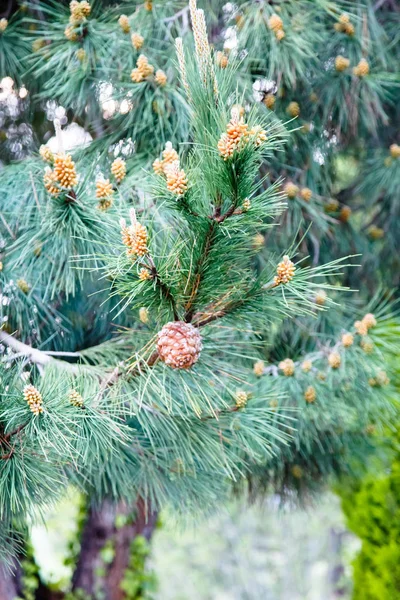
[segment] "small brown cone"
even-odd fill
[[[173,369],[188,369],[194,365],[199,358],[202,348],[201,336],[197,328],[190,324],[180,321],[166,323],[158,334],[157,351],[160,359]]]

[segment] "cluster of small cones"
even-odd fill
[[[188,180],[185,171],[180,166],[180,161],[178,153],[173,147],[171,142],[167,142],[164,151],[163,150],[161,159],[156,159],[153,163],[153,170],[159,175],[165,176],[168,190],[176,196],[180,197],[185,194],[188,188]]]

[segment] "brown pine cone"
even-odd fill
[[[197,328],[190,324],[180,321],[166,323],[158,334],[157,349],[160,359],[173,369],[188,369],[196,363],[200,355],[202,348],[201,337]]]

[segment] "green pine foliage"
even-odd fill
[[[393,124],[397,113],[396,46],[382,43],[395,32],[398,12],[361,2],[279,2],[275,4],[204,2],[210,35],[195,2],[132,2],[119,7],[101,1],[65,4],[46,0],[22,6],[0,34],[6,57],[1,65],[0,125],[5,138],[0,175],[0,368],[0,558],[10,557],[14,529],[41,518],[42,510],[74,484],[94,506],[109,500],[131,503],[141,497],[153,511],[169,505],[179,514],[200,515],[223,503],[235,490],[303,497],[320,489],[338,475],[358,473],[360,461],[376,451],[376,441],[397,414],[387,361],[395,352],[400,328],[395,300],[395,278],[399,172]],[[74,119],[85,132],[85,144],[69,144],[67,121]],[[21,41],[18,68],[9,56],[15,35]],[[131,559],[144,565],[145,551],[136,539]],[[172,340],[163,329],[168,322],[181,329]],[[335,67],[338,54],[351,61],[343,71]],[[126,592],[145,583],[125,577]],[[103,554],[111,564],[114,557],[106,541]],[[18,142],[28,127],[29,143]]]

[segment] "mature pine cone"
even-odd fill
[[[158,334],[157,349],[160,359],[173,369],[187,369],[193,366],[197,362],[202,348],[200,332],[191,324],[180,321],[166,323]]]

